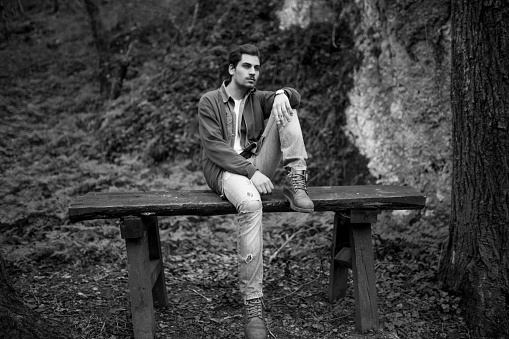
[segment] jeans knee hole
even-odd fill
[[[245,260],[245,263],[248,264],[253,260],[253,256],[252,254],[248,254]]]
[[[244,213],[256,212],[257,211],[261,209],[262,207],[261,201],[257,200],[247,200],[243,202],[242,202],[240,206],[239,212]],[[254,196],[253,193],[248,192],[248,197],[250,193],[252,196],[250,197]]]

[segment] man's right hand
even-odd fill
[[[251,178],[252,183],[253,183],[258,191],[261,195],[267,194],[271,194],[274,187],[270,179],[262,173],[260,171],[256,171],[252,177]]]

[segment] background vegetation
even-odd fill
[[[356,157],[356,151],[340,128],[345,125],[344,111],[348,103],[347,93],[353,84],[352,73],[360,58],[355,52],[352,33],[344,20],[339,26],[331,44],[332,23],[315,23],[305,28],[294,26],[285,30],[279,29],[277,18],[278,2],[262,1],[241,2],[213,1],[200,6],[198,18],[190,33],[177,31],[173,40],[163,35],[164,56],[158,65],[160,72],[136,97],[104,117],[100,131],[103,150],[108,158],[112,159],[126,152],[144,153],[148,160],[157,163],[167,159],[184,158],[194,158],[193,165],[198,166],[196,155],[200,152],[195,115],[197,102],[204,92],[219,87],[227,76],[227,53],[234,45],[244,43],[256,43],[261,50],[263,65],[259,88],[276,89],[284,85],[297,88],[304,98],[302,106],[302,121],[312,158],[310,171],[312,184],[333,184],[365,181],[367,174],[364,162]],[[139,33],[147,38],[153,26],[166,27],[164,17],[151,21],[151,26],[140,28],[148,34]],[[188,6],[189,11],[194,10],[194,6]],[[184,17],[193,15],[185,12]]]
[[[115,221],[93,221],[69,225],[65,212],[72,197],[91,191],[118,190],[155,190],[205,188],[198,161],[199,146],[195,106],[202,93],[218,87],[227,75],[226,53],[234,44],[253,42],[261,48],[263,65],[259,88],[276,89],[284,85],[295,87],[304,97],[300,113],[310,158],[310,185],[346,185],[372,183],[410,184],[427,193],[429,200],[425,211],[382,215],[374,233],[381,330],[365,336],[391,338],[468,338],[458,306],[459,298],[440,289],[435,277],[447,232],[449,201],[449,145],[450,115],[448,97],[448,8],[437,1],[433,6],[417,1],[401,1],[382,10],[368,7],[375,2],[317,1],[310,14],[299,8],[304,25],[285,26],[281,1],[201,1],[196,13],[196,1],[101,1],[101,18],[109,38],[112,56],[130,60],[121,95],[115,100],[103,100],[99,94],[97,55],[84,5],[79,1],[34,1],[8,2],[2,21],[0,81],[0,157],[1,183],[0,244],[16,287],[29,306],[45,317],[58,321],[76,338],[126,338],[131,333],[124,250]],[[242,333],[236,282],[233,215],[219,218],[174,218],[161,220],[171,308],[157,312],[160,337],[232,338]],[[355,337],[352,297],[332,304],[325,301],[332,215],[305,216],[291,214],[266,216],[267,296],[272,331],[279,338],[332,338]]]

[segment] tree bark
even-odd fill
[[[99,6],[95,0],[83,0],[88,15],[92,33],[98,55],[98,76],[100,87],[100,93],[103,98],[116,99],[121,93],[123,82],[126,76],[130,62],[129,54],[133,45],[129,45],[129,49],[125,56],[118,55],[114,55],[109,48],[110,44],[110,40],[100,17],[100,10]]]
[[[64,333],[64,329],[60,328],[55,324],[46,319],[42,319],[38,313],[28,308],[19,297],[10,282],[7,274],[2,256],[0,251],[0,339],[49,339],[47,338],[63,339],[69,337]]]
[[[110,88],[111,68],[109,44],[105,28],[100,17],[100,12],[99,7],[95,0],[84,0],[85,8],[87,12],[92,33],[98,55],[98,75],[101,95],[106,98],[109,96]]]
[[[130,59],[129,55],[133,47],[133,42],[129,46],[125,56],[119,56],[114,63],[114,67],[111,73],[110,81],[111,83],[111,88],[109,94],[109,99],[113,100],[119,97],[121,93],[123,82],[127,74],[128,68],[130,63]]]
[[[452,0],[452,73],[451,100],[453,116],[453,167],[452,206],[449,241],[441,267],[440,278],[448,288],[463,293],[463,302],[467,323],[474,337],[505,338],[509,336],[509,132],[509,24],[509,2],[504,0],[482,1]]]
[[[189,28],[188,29],[188,35],[191,36],[193,32],[198,19],[199,10],[200,6],[200,0],[197,0],[194,9],[193,16],[191,24]]]

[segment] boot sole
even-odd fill
[[[294,205],[291,199],[286,193],[287,192],[283,191],[283,196],[287,199],[290,204],[290,207],[295,211],[303,213],[310,213],[314,211],[314,208],[310,209],[301,208]]]

